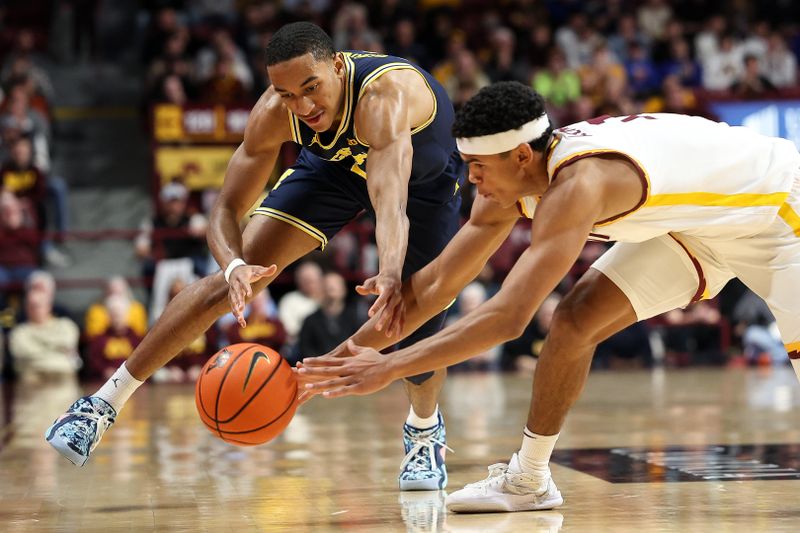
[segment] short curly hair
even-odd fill
[[[310,53],[318,61],[330,59],[334,56],[335,52],[332,41],[329,35],[317,25],[307,22],[295,22],[284,26],[274,33],[266,48],[266,65],[270,66]]]
[[[483,88],[475,95],[457,112],[452,130],[453,135],[458,138],[476,137],[498,133],[518,128],[532,120],[546,114],[545,102],[542,96],[529,87],[521,83],[513,82],[498,82]],[[534,150],[544,152],[553,129],[550,125],[547,130],[537,139],[532,139],[529,143]]]

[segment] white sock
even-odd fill
[[[550,475],[549,464],[550,458],[559,434],[548,436],[539,435],[532,432],[526,427],[524,430],[522,446],[518,454],[519,463],[523,472],[538,475],[536,476],[547,477]]]
[[[115,410],[118,414],[131,395],[143,382],[136,379],[130,374],[124,362],[105,384],[93,395],[102,399],[109,403]]]
[[[426,429],[434,427],[438,424],[438,403],[433,413],[430,417],[424,418],[419,417],[415,412],[412,405],[410,409],[406,424],[418,429]]]

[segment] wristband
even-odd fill
[[[224,277],[227,283],[230,283],[229,279],[232,272],[236,267],[246,265],[248,264],[241,258],[234,258],[228,265],[224,272]]]

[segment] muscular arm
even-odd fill
[[[270,88],[262,96],[251,112],[245,132],[243,141],[232,156],[227,168],[221,192],[211,212],[207,236],[208,244],[218,264],[224,269],[232,259],[242,256],[242,239],[239,222],[264,189],[275,164],[282,143],[291,139],[291,135],[286,108],[281,104],[279,96]]]
[[[532,243],[516,263],[497,294],[474,311],[436,335],[393,354],[388,363],[395,379],[445,367],[467,359],[496,345],[519,336],[543,300],[557,285],[577,258],[595,221],[602,211],[602,206],[596,200],[598,191],[588,180],[577,178],[553,185],[540,201],[532,228]]]
[[[360,136],[370,145],[367,161],[367,188],[376,216],[376,240],[378,249],[380,273],[400,279],[407,248],[409,224],[406,211],[412,157],[411,130],[407,89],[387,75],[369,85],[364,95],[360,98],[355,118],[356,126]]]
[[[474,280],[489,259],[505,240],[519,217],[516,207],[502,208],[480,196],[474,202],[470,219],[457,233],[438,257],[403,283],[402,293],[406,311],[405,325],[401,333],[388,337],[375,328],[378,317],[372,317],[351,338],[356,344],[381,349],[396,343],[412,333],[429,319],[443,310],[467,284]],[[345,342],[330,353],[334,356],[350,355]]]

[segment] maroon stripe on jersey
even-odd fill
[[[706,280],[701,266],[699,262],[684,244],[671,233],[668,235],[679,244],[689,257],[697,272],[699,281],[697,291],[690,301],[692,303],[699,301],[706,289]]]
[[[789,352],[788,355],[790,359],[800,359],[800,351],[791,351],[793,352]]]

